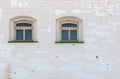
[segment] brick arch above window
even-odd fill
[[[10,36],[9,41],[12,42],[10,41],[19,42],[17,41],[22,42],[26,42],[37,41],[37,37],[36,32],[37,34],[36,30],[37,32],[36,27],[37,29],[36,23],[36,19],[33,18],[28,16],[19,16],[15,17],[14,16],[11,20],[10,18]]]

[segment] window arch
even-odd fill
[[[56,42],[69,42],[67,43],[72,42],[74,42],[72,43],[77,42],[83,42],[83,38],[82,25],[82,20],[81,20],[76,17],[70,16],[65,16],[67,17],[63,17],[56,20],[56,26],[57,24],[56,31],[57,29],[56,34]]]
[[[20,17],[15,17],[10,20],[11,25],[10,30],[10,41],[14,41],[17,42],[18,41],[23,42],[28,41],[26,42],[31,41],[37,41],[36,32],[36,19],[32,18],[33,17],[23,16],[18,16]]]

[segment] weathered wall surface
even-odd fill
[[[120,74],[120,0],[0,0],[0,79],[120,79],[119,72]],[[80,44],[56,44],[55,41],[56,23],[56,19],[61,17],[63,16],[74,16],[79,18],[83,20],[83,29],[84,43]],[[10,26],[10,19],[16,16],[29,16],[34,18],[37,19],[37,39],[40,43],[8,43],[10,34],[9,32]]]

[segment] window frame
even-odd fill
[[[73,17],[73,16],[66,16],[66,17],[59,18],[56,20],[56,43],[62,43],[63,42],[63,43],[83,43],[83,29],[82,29],[82,20],[78,19],[79,18]],[[61,34],[62,34],[61,32],[62,32],[62,30],[68,30],[70,32],[70,30],[77,30],[77,40],[74,41],[74,40],[70,40],[70,36],[69,36],[69,40],[65,41],[62,40],[62,35]],[[62,27],[62,24],[66,24],[66,23],[72,23],[72,24],[76,24],[77,25],[77,27]],[[70,34],[69,35],[70,35]]]
[[[17,41],[30,41],[32,40],[25,40],[25,31],[27,30],[31,30],[32,32],[32,39],[33,41],[33,34],[34,36],[33,29],[34,27],[33,26],[33,22],[27,21],[28,20],[24,21],[23,20],[21,21],[15,22],[14,29],[14,40]],[[16,31],[18,30],[23,30],[23,40],[17,40],[16,36],[17,37],[16,35],[18,33]],[[21,26],[17,26],[18,23],[28,23],[32,24],[32,26],[30,27]]]
[[[37,41],[37,37],[36,33],[37,35],[36,24],[36,19],[32,18],[33,17],[23,16],[18,16],[20,17],[15,17],[10,20],[10,26],[11,24],[10,29],[10,35],[9,42],[33,42]],[[32,40],[25,40],[25,30],[32,30]],[[16,31],[18,30],[23,30],[23,40],[17,40],[16,37]],[[24,27],[26,26],[16,26],[17,23],[29,23],[33,25],[29,27],[28,26]]]

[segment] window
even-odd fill
[[[79,19],[75,17],[63,17],[58,19],[57,20],[57,25],[56,38],[56,42],[67,42],[67,43],[71,42],[75,43],[73,42],[83,42],[82,31],[82,21]]]
[[[32,35],[33,31],[32,23],[28,23],[26,20],[26,22],[22,22],[18,23],[16,21],[15,26],[15,38],[16,36],[15,40],[18,41],[32,41],[33,40],[32,37],[33,33]]]
[[[61,41],[77,41],[77,24],[67,23],[63,24],[62,23],[61,34]]]
[[[12,19],[11,20],[11,24],[10,37],[10,41],[19,42],[17,41],[21,42],[25,42],[36,41],[36,20],[30,17],[23,16],[25,17],[17,17],[16,19],[16,17]]]

